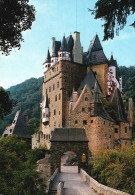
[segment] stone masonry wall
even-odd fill
[[[69,120],[69,127],[81,127],[85,128],[87,136],[89,140],[89,149],[91,152],[95,152],[100,149],[112,149],[114,146],[114,123],[100,117],[90,117],[90,104],[92,96],[90,91],[88,87],[85,87],[82,93],[79,98],[80,98],[76,104],[77,104],[73,111],[71,112]],[[84,100],[88,99],[87,100],[87,101]]]
[[[98,80],[101,87],[103,91],[104,95],[107,95],[108,89],[108,64],[99,64],[101,65],[97,65],[93,66],[93,71],[96,72],[97,80]]]
[[[78,161],[78,169],[83,168],[85,170],[87,170],[87,164],[88,166],[87,162],[85,163],[82,162],[82,154],[85,153],[86,155],[86,160],[88,160],[88,142],[51,142],[51,160],[50,158],[51,166],[51,173],[53,173],[54,172],[56,168],[60,168],[61,166],[61,157],[64,153],[68,151],[72,151],[76,153]]]

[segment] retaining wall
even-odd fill
[[[86,181],[87,184],[96,192],[98,193],[96,194],[105,195],[129,195],[129,194],[115,189],[108,187],[99,183],[94,179],[87,174],[82,168],[80,171],[80,173],[84,181]]]

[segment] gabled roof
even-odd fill
[[[64,35],[63,37],[60,49],[60,51],[67,51],[68,50],[67,43]]]
[[[14,134],[18,136],[20,138],[31,138],[31,135],[30,134],[27,126],[21,111],[19,111],[21,110],[17,111],[13,121],[11,125],[7,127],[6,128],[3,134],[3,138],[4,136],[5,135],[9,135]]]
[[[51,61],[51,59],[49,49],[48,50],[46,59],[44,63],[50,63]]]
[[[97,34],[90,43],[90,45],[88,49],[88,56],[87,54],[88,63],[90,63],[95,65],[107,63],[108,61],[103,51],[103,49],[98,36]]]
[[[91,69],[87,74],[84,79],[80,85],[78,89],[78,91],[82,90],[86,84],[89,86],[90,90],[93,90],[95,85],[96,78],[94,73]],[[100,92],[103,93],[101,88],[97,80],[97,84]]]
[[[61,42],[59,41],[54,41],[52,51],[52,57],[58,57],[58,51],[60,50]]]
[[[120,91],[117,87],[117,89],[116,89],[112,100],[112,104],[114,108],[118,114],[118,118],[119,116],[118,120],[120,121],[127,122],[126,118],[124,105],[123,102]]]
[[[50,141],[53,142],[66,142],[64,141],[71,142],[69,141],[76,142],[88,142],[88,139],[86,135],[85,130],[84,128],[55,128],[54,132],[53,133],[52,137]]]

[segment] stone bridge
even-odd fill
[[[42,171],[41,177],[43,177],[45,181],[45,183],[48,187],[46,190],[46,194],[53,195],[97,195],[95,194],[102,195],[128,195],[128,194],[108,187],[103,185],[99,183],[87,174],[88,162],[88,140],[86,136],[85,131],[83,128],[58,128],[57,130],[56,128],[51,139],[51,145],[50,154],[46,154],[46,157],[37,162],[38,166],[37,171]],[[67,160],[67,155],[71,154],[71,151],[76,154],[77,166],[66,166],[64,161],[65,160]],[[63,154],[64,154],[65,159],[61,161]]]

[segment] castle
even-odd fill
[[[127,110],[122,98],[122,80],[116,60],[111,56],[110,60],[107,59],[105,55],[101,43],[97,34],[90,43],[89,47],[87,52],[83,52],[83,48],[81,45],[79,32],[74,32],[74,39],[71,34],[66,38],[63,36],[62,42],[58,41],[53,37],[51,47],[51,56],[48,48],[47,57],[43,65],[43,69],[44,77],[42,95],[42,100],[40,104],[41,110],[40,131],[36,134],[33,135],[32,142],[32,148],[38,147],[41,145],[50,148],[50,139],[55,128],[65,128],[69,127],[74,128],[85,128],[86,133],[89,141],[89,148],[92,153],[96,152],[99,149],[112,149],[116,146],[120,147],[124,145],[130,146],[132,142],[132,116],[133,112],[132,105],[132,100],[130,97],[128,104],[128,108]]]

